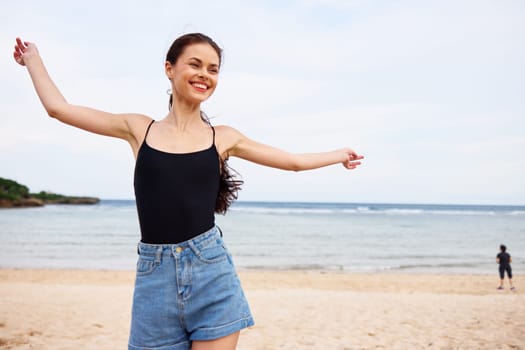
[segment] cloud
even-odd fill
[[[522,134],[525,129],[523,97],[525,23],[520,2],[428,1],[371,2],[367,1],[308,0],[295,2],[263,3],[232,1],[209,3],[196,12],[194,3],[162,1],[146,6],[139,1],[102,3],[31,2],[32,11],[23,11],[27,3],[6,3],[5,12],[0,43],[8,59],[0,60],[0,161],[2,173],[26,181],[32,187],[67,192],[79,188],[107,198],[132,197],[132,156],[124,142],[88,134],[47,118],[32,89],[27,73],[13,63],[10,52],[16,34],[37,42],[50,74],[70,102],[114,112],[140,112],[161,120],[166,114],[168,84],[163,71],[163,57],[173,38],[186,31],[208,32],[226,51],[218,91],[203,107],[216,124],[230,124],[256,140],[295,152],[323,151],[350,145],[367,157],[364,166],[350,173],[337,166],[299,174],[264,168],[239,160],[231,160],[248,181],[241,198],[248,199],[434,202],[474,202],[523,203],[525,161],[519,152],[523,147]],[[82,12],[84,17],[70,15]]]

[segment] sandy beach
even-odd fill
[[[525,349],[525,303],[520,286],[521,276],[515,276],[516,292],[496,290],[497,276],[478,275],[350,274],[330,272],[278,271],[240,271],[240,275],[256,321],[256,326],[242,332],[238,350],[304,349]],[[125,349],[127,344],[134,273],[127,271],[48,270],[5,270],[0,270],[0,349]]]

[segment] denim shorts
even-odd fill
[[[189,350],[193,340],[214,340],[235,333],[246,327],[254,326],[254,322],[231,258],[216,227],[190,240],[176,244],[147,244],[140,242],[138,246],[139,257],[137,264],[135,288],[133,299],[131,327],[128,350],[154,349],[159,350]]]

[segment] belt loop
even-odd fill
[[[155,263],[156,265],[160,265],[161,261],[161,259],[163,251],[163,247],[164,246],[160,245],[157,250],[156,253],[155,259]]]
[[[218,225],[216,225],[217,228],[220,234],[220,237],[223,237],[223,235],[222,231]]]

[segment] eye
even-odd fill
[[[189,67],[190,66],[194,68],[198,68],[198,64],[193,62],[189,63]]]
[[[209,72],[213,74],[218,74],[219,72],[220,71],[216,68],[213,68],[209,69]]]

